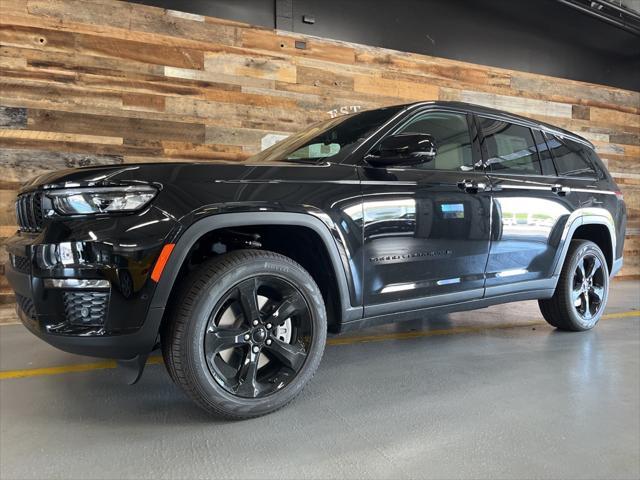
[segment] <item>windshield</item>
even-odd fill
[[[393,106],[339,117],[314,124],[306,129],[287,138],[248,159],[251,162],[284,161],[317,162],[329,159],[334,162],[342,160],[364,140],[378,128],[404,107],[400,106]]]

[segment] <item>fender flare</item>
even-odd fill
[[[557,282],[564,264],[570,243],[576,230],[581,226],[586,225],[602,225],[606,226],[609,232],[611,241],[611,252],[603,252],[611,254],[612,266],[615,262],[616,240],[615,225],[613,217],[607,210],[600,208],[585,208],[575,210],[568,218],[562,233],[560,244],[552,272],[555,280],[554,289]],[[608,272],[611,274],[616,272]]]
[[[340,302],[341,317],[339,323],[362,317],[362,306],[352,307],[347,279],[348,274],[344,267],[338,246],[328,226],[320,219],[310,214],[282,212],[239,212],[237,213],[217,214],[206,217],[195,222],[180,235],[177,241],[156,288],[151,301],[147,319],[157,323],[156,331],[159,329],[162,316],[158,311],[164,311],[183,263],[194,244],[205,234],[217,229],[250,225],[291,225],[309,228],[319,235],[327,250],[336,279]]]

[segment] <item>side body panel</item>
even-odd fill
[[[490,194],[486,192],[468,193],[458,187],[458,181],[467,180],[487,184],[485,173],[469,172],[424,171],[411,169],[381,169],[363,168],[364,268],[364,291],[365,315],[370,316],[446,303],[458,302],[483,297],[484,274],[489,248]]]

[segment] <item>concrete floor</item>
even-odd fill
[[[213,420],[196,408],[170,381],[162,365],[149,365],[142,380],[134,387],[123,385],[116,369],[101,368],[88,371],[0,380],[0,478],[324,478],[640,478],[640,313],[619,314],[640,308],[640,282],[614,282],[607,314],[595,330],[581,334],[557,332],[542,322],[535,302],[526,302],[353,333],[349,344],[339,344],[345,337],[334,337],[317,374],[299,398],[283,410],[259,419],[229,424]],[[19,325],[0,326],[0,371],[94,363],[97,360],[61,353],[38,340]]]

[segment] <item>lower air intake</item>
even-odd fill
[[[64,292],[64,304],[66,319],[68,323],[72,325],[93,326],[100,326],[104,325],[109,297],[109,293],[103,292]]]

